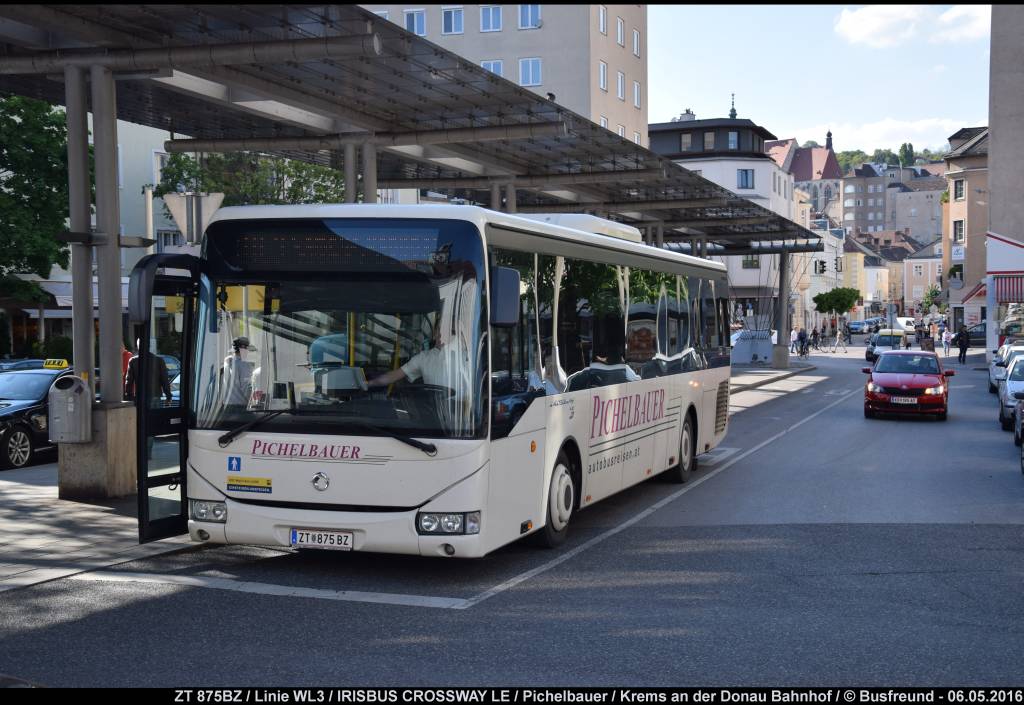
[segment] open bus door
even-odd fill
[[[129,314],[136,336],[141,342],[133,391],[137,414],[137,436],[136,440],[139,542],[145,543],[187,532],[186,464],[188,455],[187,437],[193,360],[195,304],[200,259],[187,255],[157,255],[144,257],[132,272],[129,287]],[[152,315],[154,297],[163,297],[170,324],[167,334],[156,337],[156,350],[149,347],[153,328],[157,324]],[[190,270],[191,276],[156,275],[159,267]]]

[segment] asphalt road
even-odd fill
[[[862,346],[845,356],[813,356],[817,370],[735,396],[729,434],[723,448],[703,459],[696,479],[684,487],[651,481],[580,513],[567,544],[552,552],[517,543],[479,561],[449,561],[360,554],[306,553],[239,547],[194,549],[5,593],[0,604],[0,673],[51,686],[307,685],[495,685],[1020,684],[1024,679],[1021,585],[1024,578],[1024,481],[1011,435],[1000,430],[978,355],[953,378],[949,421],[862,418]]]

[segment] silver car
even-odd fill
[[[1024,392],[1024,357],[1018,356],[1011,361],[1006,369],[1006,377],[998,382],[999,422],[1003,430],[1010,431],[1014,429],[1017,413],[1017,401],[1013,394],[1017,392]]]
[[[1024,352],[1024,345],[1015,342],[1004,344],[994,352],[993,358],[989,365],[988,373],[989,377],[989,393],[996,393],[999,381],[1005,378],[1007,367],[1014,357]]]

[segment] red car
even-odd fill
[[[934,415],[940,420],[946,420],[948,411],[948,389],[947,378],[954,375],[954,370],[943,370],[938,356],[935,352],[919,351],[883,351],[872,366],[863,368],[863,372],[871,376],[865,388],[864,405],[864,417],[873,418],[879,413],[922,414]]]

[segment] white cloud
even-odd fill
[[[942,12],[932,6],[912,5],[868,5],[855,9],[844,8],[834,22],[834,32],[851,44],[862,44],[874,48],[885,48],[899,45],[921,36],[926,37],[930,43],[952,43],[984,39],[988,37],[991,24],[991,5],[955,5]]]
[[[864,44],[876,48],[895,46],[915,36],[920,23],[925,20],[929,12],[927,6],[899,5],[868,5],[855,10],[844,8],[836,19],[834,29],[842,37],[852,44]]]
[[[937,64],[931,68],[932,73],[939,74],[943,73],[947,70],[947,66],[943,64]]]
[[[928,39],[934,43],[947,42],[969,41],[987,38],[990,32],[991,24],[991,6],[985,5],[956,5],[937,17],[938,31]]]
[[[896,151],[903,142],[910,142],[918,149],[942,149],[946,144],[949,136],[961,128],[969,126],[979,126],[987,124],[985,119],[963,120],[944,118],[927,118],[916,120],[900,120],[892,118],[886,118],[874,122],[858,124],[850,123],[816,125],[787,130],[776,134],[796,137],[800,144],[810,139],[824,144],[823,137],[828,130],[832,131],[835,151],[861,149],[869,154],[879,148],[888,148]]]

